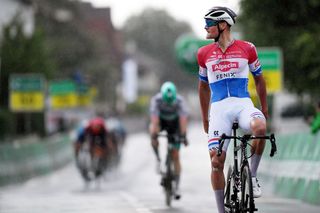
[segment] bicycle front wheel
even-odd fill
[[[166,172],[164,180],[164,184],[165,194],[166,205],[170,207],[171,205],[172,198],[173,194],[173,166],[171,156],[172,155],[168,154],[167,157],[166,163],[167,169],[166,167]],[[169,153],[171,152],[167,152]]]
[[[255,211],[255,207],[253,193],[252,182],[250,169],[248,165],[244,165],[241,172],[241,192],[240,209],[242,213],[248,213],[246,212],[252,213]]]

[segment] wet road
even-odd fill
[[[121,166],[117,170],[107,173],[100,185],[93,183],[87,188],[86,188],[73,163],[60,170],[52,174],[32,179],[24,184],[0,188],[0,213],[7,213],[118,213],[216,213],[215,201],[210,184],[210,166],[206,146],[206,140],[205,136],[201,134],[200,127],[195,125],[191,129],[189,134],[190,146],[185,148],[181,147],[181,154],[183,170],[183,175],[181,179],[181,190],[183,195],[181,201],[174,201],[171,208],[165,207],[164,195],[160,186],[160,178],[155,172],[154,157],[149,142],[149,137],[145,134],[137,134],[130,137],[127,141]],[[320,207],[305,204],[299,201],[278,198],[273,196],[267,185],[264,185],[264,180],[260,180],[265,193],[263,197],[256,200],[256,204],[260,212],[271,213],[299,213],[303,212],[314,213],[320,212]],[[161,147],[162,155],[164,152],[164,146]]]

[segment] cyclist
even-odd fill
[[[181,143],[182,141],[187,147],[188,143],[186,136],[186,133],[188,117],[187,107],[183,97],[177,93],[176,86],[171,82],[167,81],[161,85],[161,91],[152,97],[150,105],[150,121],[149,132],[151,136],[151,141],[152,147],[156,156],[157,164],[157,171],[160,172],[160,168],[161,162],[158,149],[159,145],[158,139],[157,137],[159,132],[163,130],[170,134],[179,134]],[[181,195],[179,191],[179,185],[181,170],[181,166],[179,156],[180,143],[178,144],[174,144],[174,148],[172,156],[174,162],[175,182],[175,198],[179,199]]]
[[[232,129],[232,124],[236,119],[243,130],[250,132],[255,135],[265,135],[266,131],[266,118],[268,118],[268,110],[266,98],[266,87],[262,72],[261,66],[257,56],[256,48],[252,43],[240,40],[236,40],[232,38],[230,29],[235,23],[236,14],[230,9],[226,7],[213,7],[204,16],[205,21],[206,39],[214,39],[214,42],[199,49],[197,55],[199,67],[199,95],[204,129],[208,136],[208,147],[210,155],[212,168],[211,175],[212,186],[215,193],[217,205],[219,213],[224,212],[224,193],[225,181],[223,172],[227,148],[229,141],[225,141],[221,157],[216,156],[220,136],[224,133],[230,136]],[[252,146],[251,168],[254,197],[261,197],[261,190],[256,178],[257,170],[265,144],[265,140],[254,140]],[[261,111],[254,107],[248,92],[248,77],[249,71],[253,75],[261,106]]]
[[[96,138],[98,136],[101,142],[101,146],[105,149],[105,153],[106,155],[108,151],[112,151],[113,149],[113,145],[110,141],[109,137],[106,136],[108,136],[108,132],[105,124],[105,120],[100,117],[96,117],[90,120],[84,125],[79,128],[77,135],[77,137],[74,148],[75,150],[75,155],[77,159],[78,154],[83,143],[88,139],[91,144]]]

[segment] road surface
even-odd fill
[[[206,137],[202,133],[200,125],[192,125],[189,132],[190,146],[181,148],[181,154],[183,170],[183,175],[181,179],[182,200],[178,201],[174,201],[171,208],[166,207],[164,199],[164,195],[160,186],[160,177],[155,172],[155,161],[149,142],[149,137],[143,133],[136,134],[129,137],[125,147],[121,165],[117,170],[107,173],[100,185],[92,183],[87,189],[73,163],[54,173],[44,176],[35,178],[22,184],[0,188],[0,212],[5,213],[217,213],[213,192],[210,185],[210,165],[206,145]],[[314,213],[320,213],[320,207],[305,204],[299,201],[274,197],[266,185],[263,185],[264,180],[260,180],[265,193],[263,197],[256,200],[256,204],[260,212],[269,213],[299,213],[303,212]],[[163,155],[165,146],[161,146],[161,151]]]

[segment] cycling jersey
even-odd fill
[[[161,93],[159,93],[152,97],[150,105],[150,114],[159,116],[160,119],[167,120],[174,120],[178,118],[180,116],[187,116],[188,112],[187,111],[186,103],[182,97],[183,96],[177,95],[177,98],[175,102],[171,104],[168,104],[162,100],[162,96]]]
[[[262,71],[261,66],[257,56],[256,48],[252,43],[239,40],[233,40],[224,53],[221,50],[218,43],[213,43],[200,48],[198,51],[199,76],[200,80],[207,82],[209,84],[211,92],[211,101],[216,102],[228,97],[237,97],[242,98],[249,97],[248,86],[248,78],[249,70],[255,76],[261,75]]]

